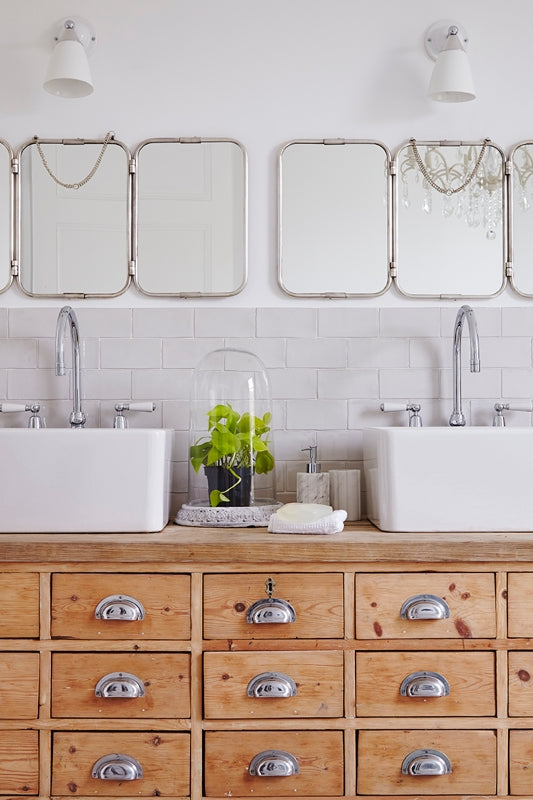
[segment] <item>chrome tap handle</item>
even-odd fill
[[[8,413],[17,412],[30,412],[31,414],[28,421],[28,427],[36,429],[45,427],[44,419],[39,416],[40,407],[39,403],[22,404],[12,403],[0,403],[0,412]]]
[[[421,405],[418,403],[384,403],[386,402],[380,404],[380,410],[383,412],[388,412],[407,411],[409,414],[409,422],[408,420],[409,427],[423,427],[422,419],[420,415]]]
[[[495,403],[494,406],[495,414],[493,418],[492,425],[494,427],[506,427],[506,422],[502,411],[519,411],[532,413],[533,409],[533,402],[532,400],[514,403]]]
[[[115,404],[115,410],[117,413],[114,418],[113,424],[113,428],[118,429],[124,429],[128,427],[128,422],[126,417],[123,412],[126,411],[130,411],[153,412],[157,405],[152,401],[141,401],[139,402],[123,402]]]

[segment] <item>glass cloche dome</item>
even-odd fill
[[[269,383],[265,368],[260,359],[251,352],[230,348],[222,348],[211,352],[203,358],[194,371],[192,382],[189,433],[188,500],[179,511],[176,520],[179,524],[234,527],[251,526],[267,526],[271,514],[281,505],[275,501],[275,463],[272,440],[272,415]]]

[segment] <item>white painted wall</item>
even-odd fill
[[[276,169],[279,146],[292,138],[335,137],[380,139],[393,150],[412,135],[420,139],[478,139],[488,136],[507,151],[513,144],[533,137],[533,110],[529,64],[533,5],[522,0],[487,0],[409,0],[404,3],[391,0],[124,0],[1,0],[0,57],[0,135],[15,148],[35,134],[45,137],[103,137],[109,128],[131,148],[145,138],[157,136],[229,136],[243,141],[249,155],[249,278],[247,287],[239,296],[223,300],[173,301],[143,298],[132,288],[120,299],[91,302],[108,307],[219,305],[248,307],[326,305],[333,301],[306,301],[285,296],[276,284]],[[423,34],[431,22],[455,17],[470,33],[469,51],[479,97],[473,103],[447,105],[431,102],[425,96],[432,65],[423,48]],[[91,59],[95,91],[89,98],[66,100],[46,94],[41,86],[51,48],[50,40],[57,20],[78,15],[91,21],[99,39]],[[344,306],[413,306],[417,301],[403,299],[393,290],[377,300],[334,300]],[[58,305],[62,302],[29,300],[13,288],[0,298],[1,306]],[[490,302],[498,306],[525,303],[509,292]]]

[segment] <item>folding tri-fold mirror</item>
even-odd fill
[[[247,159],[244,147],[236,140],[190,138],[145,140],[132,155],[126,145],[109,134],[103,139],[32,139],[23,145],[14,159],[7,144],[0,151],[0,249],[5,239],[5,282],[0,271],[0,291],[6,290],[14,278],[24,293],[33,297],[108,298],[122,294],[133,283],[141,293],[153,296],[228,296],[242,291],[247,279]]]

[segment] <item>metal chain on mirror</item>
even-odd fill
[[[490,142],[490,138],[485,138],[476,161],[470,173],[460,185],[452,189],[450,186],[441,186],[435,182],[426,168],[417,146],[415,138],[410,138],[410,143],[416,163],[422,175],[429,185],[438,192],[450,196],[456,194],[464,190],[470,184],[477,174],[484,157],[487,146]]]
[[[78,189],[86,184],[93,178],[101,164],[103,157],[109,143],[114,137],[114,131],[108,131],[103,141],[102,147],[93,167],[85,177],[79,181],[74,183],[67,183],[60,180],[52,171],[43,152],[38,136],[34,136],[34,138],[39,155],[45,169],[51,178],[60,186],[67,189]]]

